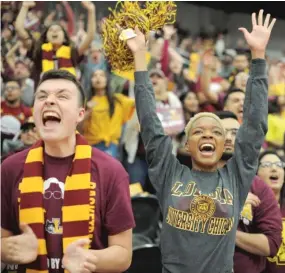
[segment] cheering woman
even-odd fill
[[[172,154],[172,143],[170,138],[165,135],[156,113],[154,92],[147,71],[147,67],[145,59],[146,49],[145,37],[139,29],[135,28],[136,37],[127,40],[127,44],[133,54],[135,63],[135,94],[136,104],[143,142],[146,150],[146,156],[149,168],[149,176],[156,190],[163,213],[163,224],[161,238],[161,245],[163,268],[163,272],[227,273],[232,272],[236,230],[240,213],[248,193],[251,182],[256,173],[258,162],[258,155],[267,130],[267,99],[268,85],[266,71],[265,52],[275,20],[270,21],[270,14],[263,20],[263,9],[256,19],[256,14],[252,14],[252,32],[250,33],[244,28],[240,28],[251,50],[252,58],[250,77],[248,81],[244,106],[244,121],[238,132],[235,147],[235,154],[221,170],[217,166],[223,152],[225,140],[225,134],[220,119],[211,113],[199,113],[191,119],[185,129],[187,140],[186,147],[191,155],[193,169],[189,168],[180,164]]]

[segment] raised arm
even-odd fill
[[[205,53],[202,60],[203,64],[203,66],[200,79],[201,83],[201,90],[205,96],[207,100],[211,103],[216,104],[218,103],[218,93],[210,91],[211,77],[211,65],[213,61],[213,55],[212,57],[211,53]]]
[[[74,21],[75,15],[71,7],[69,2],[67,1],[62,1],[62,4],[65,10],[66,15],[68,23],[67,29],[68,31],[68,33],[71,37],[74,33],[75,25],[75,19]]]
[[[11,69],[14,71],[15,67],[15,53],[19,48],[21,46],[21,42],[19,39],[16,44],[10,49],[6,55],[6,61]]]
[[[243,122],[238,132],[235,144],[235,152],[233,158],[229,162],[228,167],[233,169],[230,170],[237,178],[240,195],[240,206],[242,207],[257,169],[258,160],[258,156],[266,134],[267,130],[268,102],[268,78],[266,72],[265,52],[267,44],[269,40],[271,31],[275,22],[275,18],[269,25],[270,15],[268,14],[263,24],[263,10],[260,10],[258,17],[258,22],[257,24],[255,12],[252,16],[253,31],[250,34],[246,29],[242,28],[238,29],[243,32],[246,40],[251,50],[252,58],[250,77],[247,83],[245,100],[244,105]]]
[[[136,105],[141,131],[141,135],[146,151],[146,155],[149,168],[149,173],[150,179],[154,186],[158,194],[162,191],[167,180],[177,168],[180,168],[181,166],[172,154],[172,142],[171,138],[165,135],[162,125],[156,113],[156,106],[154,92],[147,70],[145,36],[136,28],[136,37],[128,40],[127,43],[133,53],[135,62],[135,95]]]
[[[15,26],[16,31],[19,37],[24,40],[29,38],[28,32],[26,30],[24,26],[26,17],[29,10],[31,8],[35,6],[35,2],[33,1],[24,1],[22,4],[22,6],[18,15],[16,19]]]
[[[84,7],[88,12],[88,19],[87,34],[80,46],[79,45],[78,51],[79,55],[83,55],[84,53],[89,47],[95,36],[96,28],[96,19],[95,12],[96,14],[95,6],[92,2],[88,1],[82,1],[82,4]]]

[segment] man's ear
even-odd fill
[[[85,114],[85,110],[82,106],[79,111],[79,114],[77,122],[79,123],[83,121],[84,119]]]

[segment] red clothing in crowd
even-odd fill
[[[1,116],[10,115],[11,115],[18,119],[21,123],[22,125],[31,115],[32,117],[32,112],[31,108],[28,107],[23,104],[22,104],[18,107],[9,107],[5,101],[2,101],[1,104]]]
[[[267,259],[265,271],[262,273],[284,273],[285,271],[285,235],[284,237],[285,231],[285,205],[283,205],[283,206],[281,209],[282,218],[283,228],[282,235],[283,233],[283,241],[276,256],[275,257],[271,259]]]
[[[240,222],[239,220],[238,230],[248,233],[254,234],[255,233],[260,233],[267,236],[270,248],[270,256],[275,256],[279,248],[282,239],[281,237],[282,225],[280,209],[276,200],[273,192],[267,184],[257,176],[256,176],[251,186],[250,192],[257,196],[261,202],[258,207],[246,208],[245,207],[241,213]],[[236,246],[234,257],[234,273],[260,273],[265,269],[266,263],[266,257],[252,254]],[[270,271],[275,273],[278,271]],[[267,269],[265,272],[268,273]]]

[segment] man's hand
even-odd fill
[[[24,1],[22,5],[24,6],[22,7],[25,7],[29,9],[35,7],[36,4],[35,1]]]
[[[243,32],[245,39],[251,50],[253,59],[258,58],[265,58],[265,52],[271,33],[273,27],[276,21],[275,17],[271,22],[269,25],[270,19],[270,14],[267,14],[264,23],[263,22],[263,10],[260,10],[259,12],[258,19],[258,23],[257,20],[256,15],[254,12],[252,15],[252,31],[250,34],[247,29],[243,28],[239,28],[239,30]]]
[[[258,207],[259,206],[261,202],[259,198],[255,195],[250,192],[249,191],[247,198],[245,202],[245,204],[249,204],[255,207]]]
[[[98,258],[88,250],[83,247],[88,244],[90,240],[86,239],[79,239],[68,246],[65,254],[62,261],[64,268],[68,270],[71,273],[88,273],[95,272],[96,270],[96,265],[98,261]]]
[[[27,264],[32,262],[37,259],[38,253],[38,241],[33,231],[29,226],[25,224],[20,224],[20,228],[23,233],[21,235],[13,236],[3,239],[2,240],[3,244],[5,244],[5,249],[7,249],[8,250],[3,260],[8,260],[6,261],[14,262],[20,264]]]
[[[83,7],[89,11],[95,11],[95,5],[90,1],[83,1],[81,2]]]

